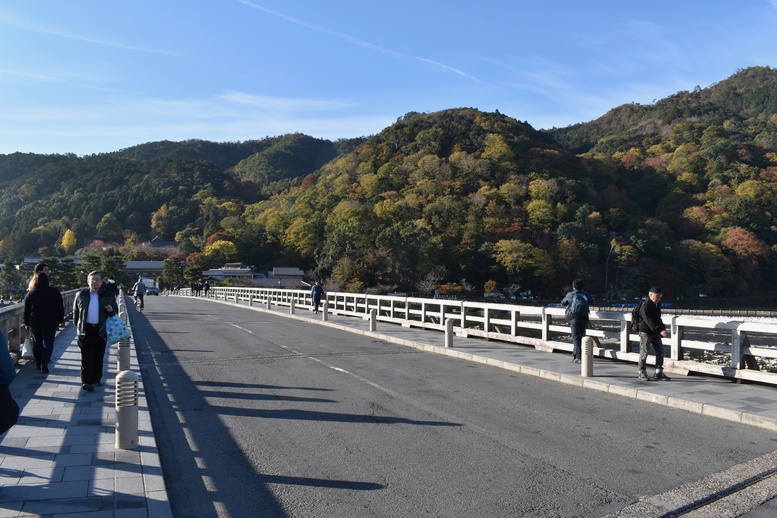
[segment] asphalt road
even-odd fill
[[[485,516],[580,517],[637,512],[642,501],[668,494],[747,461],[765,456],[777,449],[777,437],[771,432],[660,406],[427,353],[279,316],[207,301],[176,297],[148,297],[144,314],[138,315],[130,308],[140,364],[173,512],[176,517],[462,517]]]

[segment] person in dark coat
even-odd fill
[[[18,404],[13,398],[10,392],[9,386],[16,376],[16,371],[8,349],[8,346],[2,331],[0,331],[0,438],[9,429],[17,423],[20,410]]]
[[[51,359],[57,327],[64,322],[64,311],[63,298],[58,290],[50,286],[48,275],[41,271],[35,274],[32,285],[36,286],[29,293],[25,299],[24,308],[24,322],[33,341],[33,353],[37,368],[44,373],[49,373],[48,365]]]
[[[102,274],[98,271],[94,271],[88,274],[87,280],[89,288],[81,290],[74,300],[73,313],[73,321],[76,326],[78,337],[78,346],[81,351],[81,377],[83,389],[89,392],[94,391],[94,386],[102,385],[101,379],[103,372],[103,365],[107,342],[106,322],[107,318],[115,314],[114,308],[117,300],[101,288],[102,284]]]
[[[593,303],[593,297],[583,289],[583,281],[580,279],[575,279],[572,283],[573,290],[567,293],[561,302],[561,305],[567,307],[566,318],[570,325],[570,329],[573,346],[573,362],[577,363],[581,363],[582,338],[586,335],[586,330],[589,324],[589,317],[588,310],[586,309],[585,314],[578,315],[574,315],[569,312],[573,301],[576,295],[582,296],[585,300],[588,309]]]
[[[325,294],[323,287],[321,285],[320,281],[316,281],[311,290],[311,296],[313,300],[314,307],[313,312],[318,314],[318,309],[322,298]]]
[[[662,320],[660,303],[663,293],[661,287],[655,286],[650,289],[647,300],[642,303],[640,310],[639,334],[640,338],[640,350],[638,364],[638,379],[645,381],[648,380],[667,381],[671,379],[663,373],[664,353],[662,338],[669,336],[666,327]],[[655,374],[652,378],[647,377],[646,366],[646,361],[648,354],[648,349],[651,345],[654,350],[656,359]]]

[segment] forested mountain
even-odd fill
[[[131,259],[143,256],[135,244],[157,236],[180,242],[177,257],[196,268],[219,266],[225,261],[244,261],[261,269],[295,264],[327,282],[330,288],[453,292],[465,289],[519,291],[556,299],[574,277],[583,277],[589,290],[604,299],[639,296],[652,283],[662,284],[670,298],[706,296],[773,296],[777,245],[777,69],[748,68],[715,85],[677,94],[649,105],[623,105],[588,123],[542,131],[507,116],[470,109],[454,109],[433,113],[409,113],[376,135],[364,139],[329,142],[298,134],[241,143],[217,143],[198,141],[149,143],[113,153],[88,156],[11,154],[0,156],[0,259],[19,260],[22,254],[61,255],[77,251],[63,237],[70,228],[80,249],[98,238]]]

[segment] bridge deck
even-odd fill
[[[93,393],[83,393],[78,380],[80,357],[73,326],[69,324],[60,335],[51,373],[46,377],[29,364],[22,368],[10,389],[22,408],[19,424],[0,439],[0,516],[12,516],[20,513],[68,515],[82,515],[88,511],[133,510],[140,516],[171,516],[142,384],[140,388],[140,447],[136,450],[114,450],[114,400],[115,348],[110,349],[107,383]],[[777,431],[777,388],[755,384],[735,384],[727,380],[708,376],[673,374],[671,382],[639,382],[634,364],[596,358],[592,377],[581,377],[581,365],[572,362],[569,353],[545,352],[532,347],[455,336],[452,348],[445,348],[444,333],[379,322],[374,332],[369,332],[369,320],[335,315],[324,316],[299,309],[292,316],[288,307],[253,307],[254,311],[265,311],[354,333],[359,333],[435,354],[441,354],[577,386],[582,390],[597,390]],[[134,349],[132,355],[133,369],[138,367]]]

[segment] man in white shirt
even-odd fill
[[[95,385],[100,386],[103,372],[103,362],[107,341],[107,337],[105,325],[106,319],[114,314],[113,304],[115,304],[115,298],[106,291],[100,289],[102,285],[102,277],[100,271],[94,271],[88,274],[89,288],[81,291],[75,299],[73,311],[73,319],[76,325],[78,334],[78,345],[81,351],[81,378],[84,390],[92,392]]]

